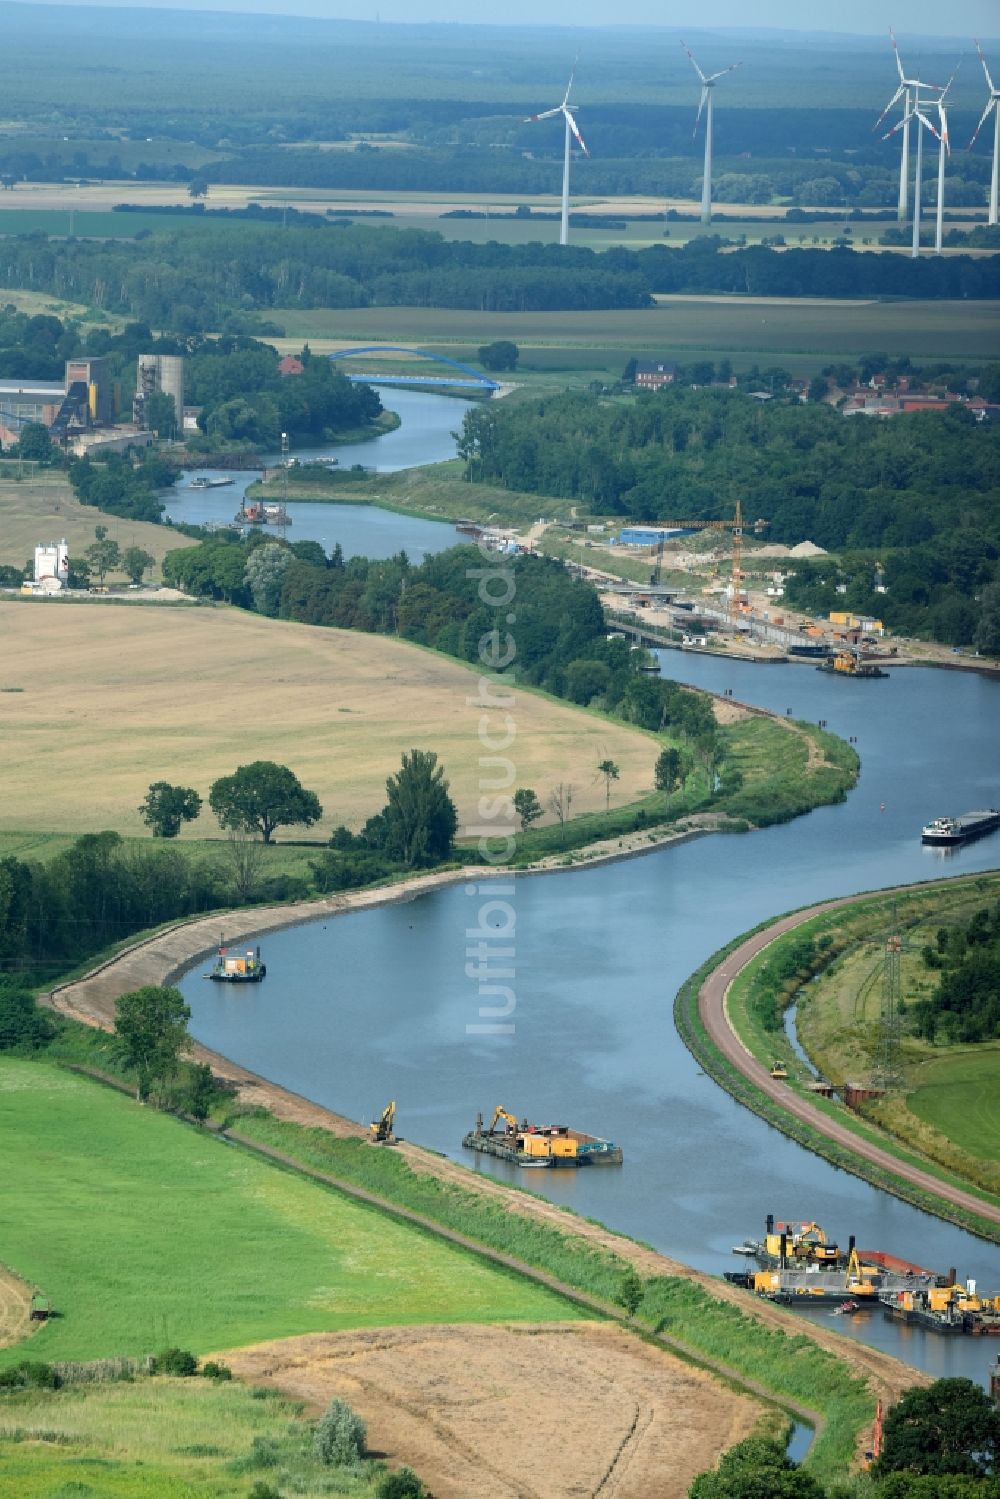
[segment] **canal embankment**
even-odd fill
[[[918,1158],[830,1100],[808,1096],[771,1075],[767,1061],[753,1051],[735,1024],[728,1002],[734,986],[756,960],[781,938],[832,912],[848,910],[872,899],[871,893],[822,902],[768,922],[734,940],[710,958],[679,990],[675,1002],[675,1019],[680,1035],[703,1068],[733,1097],[786,1134],[834,1164],[911,1203],[988,1240],[1000,1243],[1000,1204],[988,1194],[977,1191]],[[914,887],[900,887],[880,895],[909,894]]]

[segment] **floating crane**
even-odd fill
[[[395,1144],[393,1129],[396,1110],[396,1102],[394,1100],[389,1102],[378,1120],[370,1124],[369,1128],[373,1143]]]
[[[655,521],[634,521],[629,524],[639,527],[659,528],[664,527],[688,530],[700,530],[730,527],[733,535],[731,587],[728,608],[728,614],[731,622],[736,623],[746,603],[743,588],[744,575],[742,567],[742,557],[744,526],[741,501],[737,499],[731,523],[717,519],[662,519]],[[656,549],[656,561],[651,583],[658,586],[661,576],[665,539],[662,535]],[[770,522],[759,517],[752,525],[753,532],[759,535]]]

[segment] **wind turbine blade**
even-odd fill
[[[523,123],[529,123],[536,122],[556,116],[562,112],[562,105],[547,111],[527,117]]]
[[[563,109],[567,106],[575,77],[575,73],[578,60],[578,55],[573,65],[562,104]]]
[[[914,118],[914,111],[911,109],[881,138],[884,140],[888,140],[898,132],[907,123]]]
[[[693,131],[693,138],[697,136],[699,126],[704,108],[709,96],[708,86],[703,86],[695,123]]]
[[[709,77],[707,82],[711,83],[720,78],[737,69],[742,66],[742,62],[737,62]]]
[[[897,42],[892,28],[890,26],[889,31],[899,77],[901,82],[905,82],[905,76],[903,67],[899,53]]]
[[[872,128],[873,132],[877,130],[889,112],[900,98],[905,92],[905,85],[901,84],[881,113]]]
[[[915,108],[913,112],[916,117],[931,134],[937,139],[941,139],[940,133],[929,118],[920,110]]]
[[[994,86],[985,57],[978,39],[976,39],[976,47],[991,94],[995,94],[997,91]]]
[[[699,66],[692,53],[685,43],[681,40],[680,44],[687,55],[694,69],[702,83],[704,84],[708,81]]]
[[[578,128],[573,115],[568,108],[564,108],[563,112],[572,133],[586,156],[590,155],[589,151]]]
[[[992,109],[997,106],[997,102],[996,98],[991,98],[988,102],[985,108],[977,126],[968,144],[967,150],[971,150],[975,143],[978,137],[983,125],[986,121]]]

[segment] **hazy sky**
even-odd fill
[[[795,0],[699,0],[682,4],[675,0],[505,0],[501,6],[481,0],[170,0],[103,0],[129,8],[194,9],[245,12],[259,11],[358,20],[459,22],[469,24],[544,24],[589,25],[626,24],[698,27],[766,27],[882,34],[891,21],[901,33],[946,36],[995,36],[1000,30],[1000,8],[996,0],[957,0],[947,5],[938,0],[895,0],[887,10],[869,0],[841,0],[823,5]],[[94,0],[51,0],[55,3],[86,4]]]

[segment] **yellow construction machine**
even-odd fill
[[[396,1138],[393,1131],[396,1110],[396,1103],[394,1099],[388,1103],[378,1120],[370,1124],[369,1128],[373,1143],[396,1144]]]
[[[493,1134],[500,1119],[504,1120],[508,1128],[508,1133],[516,1136],[520,1130],[520,1126],[516,1117],[507,1111],[501,1106],[497,1106],[489,1127],[488,1133]]]

